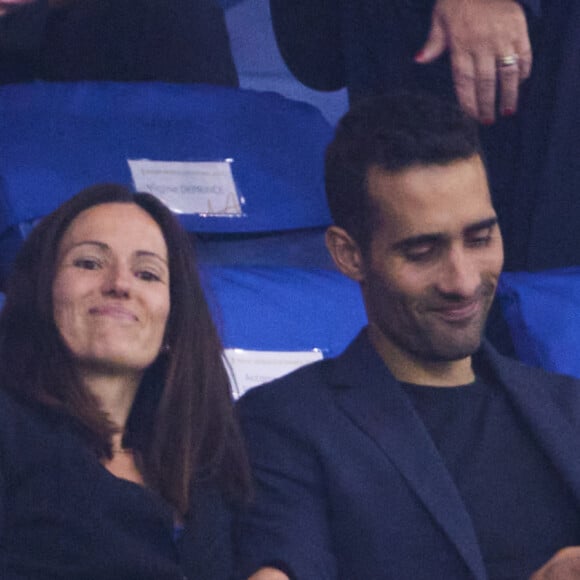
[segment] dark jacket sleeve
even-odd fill
[[[47,0],[39,0],[34,3],[23,7],[10,15],[0,18],[0,84],[19,82],[26,82],[37,75],[38,57],[39,51],[43,42],[48,12]]]
[[[215,0],[102,0],[79,0],[61,9],[48,10],[47,0],[39,0],[0,20],[0,83],[29,81],[35,79],[55,81],[103,80],[120,81],[153,81],[203,83],[231,86],[239,86],[223,10]]]
[[[216,488],[208,487],[198,487],[194,490],[191,513],[188,519],[185,533],[178,544],[180,555],[181,566],[186,578],[193,580],[231,580],[233,572],[233,549],[232,534],[233,508]]]
[[[240,86],[232,52],[223,9],[216,0],[173,0],[153,1],[149,0],[146,5],[150,11],[150,15],[142,45],[141,57],[146,61],[145,69],[142,74],[143,80],[161,80],[169,82],[204,83],[227,86]]]
[[[13,13],[7,16],[0,18],[0,51],[23,51],[38,48],[41,44],[48,11],[47,0],[39,0],[29,5],[24,6]]]
[[[526,10],[528,14],[534,17],[539,17],[541,14],[542,4],[542,0],[517,0]]]
[[[248,509],[241,512],[237,534],[237,578],[244,579],[262,567],[271,566],[282,570],[293,580],[336,580],[338,573],[326,511],[328,499],[324,481],[323,470],[306,429],[296,423],[296,407],[301,405],[300,396],[277,398],[278,392],[265,387],[249,391],[238,403],[240,418],[247,445],[254,476],[255,496]]]
[[[274,31],[281,54],[286,64],[294,76],[305,85],[318,90],[337,90],[345,86],[346,81],[341,30],[341,20],[340,3],[336,0],[269,0]]]

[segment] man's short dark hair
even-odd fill
[[[367,249],[373,227],[372,214],[367,187],[368,169],[375,166],[390,172],[396,172],[416,165],[445,164],[481,153],[477,125],[451,101],[420,93],[397,92],[361,101],[340,120],[333,140],[327,148],[325,164],[325,180],[327,199],[334,222],[348,232],[363,250]]]

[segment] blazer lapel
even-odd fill
[[[334,385],[337,404],[384,452],[413,489],[447,535],[467,564],[475,578],[482,579],[487,577],[473,525],[451,477],[424,426],[404,392],[370,344],[364,331],[336,361],[331,380]]]
[[[517,361],[509,359],[498,354],[489,345],[485,345],[476,362],[484,361],[483,367],[490,368],[494,375],[491,379],[499,382],[506,390],[515,407],[529,427],[531,432],[570,488],[580,509],[580,454],[577,443],[580,439],[580,380],[529,367]]]

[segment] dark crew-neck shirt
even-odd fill
[[[456,387],[436,387],[402,384],[430,435],[457,487],[473,523],[490,580],[524,580],[564,546],[580,544],[580,514],[573,496],[523,420],[500,388],[477,379],[473,384]]]

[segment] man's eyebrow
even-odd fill
[[[446,237],[442,234],[438,233],[433,233],[431,234],[423,234],[406,238],[397,242],[393,245],[393,249],[398,250],[405,250],[410,249],[416,246],[424,244],[431,244],[436,243],[440,241]]]
[[[431,233],[427,234],[422,234],[403,239],[393,244],[393,249],[400,251],[404,251],[423,244],[434,244],[444,240],[448,237],[442,233]],[[465,228],[464,233],[469,234],[481,231],[482,230],[491,228],[497,225],[498,221],[497,217],[494,216],[469,225]]]
[[[494,216],[471,225],[467,226],[464,230],[466,234],[474,233],[486,229],[490,229],[497,225],[498,221],[498,218]]]

